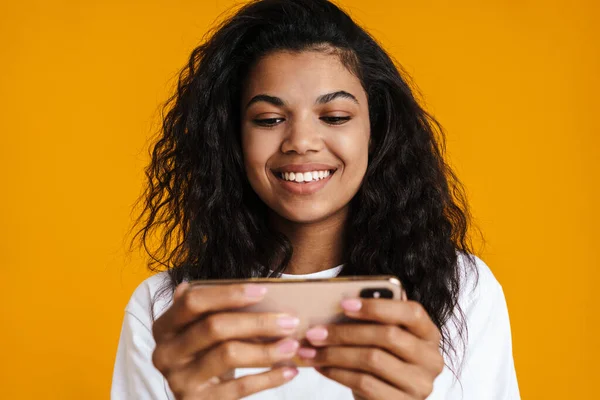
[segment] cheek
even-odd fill
[[[261,180],[261,177],[265,177],[266,166],[270,158],[278,151],[279,145],[278,141],[275,135],[262,134],[258,134],[254,132],[243,133],[242,140],[242,148],[244,157],[244,161],[248,178],[252,181]]]
[[[369,129],[358,132],[354,132],[348,135],[340,135],[334,139],[331,146],[336,154],[342,161],[344,165],[344,173],[346,179],[361,181],[367,168],[368,160],[369,138]]]

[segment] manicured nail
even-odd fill
[[[357,299],[343,299],[341,303],[342,308],[347,311],[358,311],[362,308],[362,304],[361,300]]]
[[[298,370],[294,368],[285,368],[283,371],[283,376],[285,380],[289,380],[296,376],[298,374]]]
[[[278,348],[278,352],[281,354],[288,355],[296,352],[299,346],[299,342],[295,340],[291,339],[286,339],[279,343]]]
[[[321,327],[316,327],[311,329],[306,332],[306,338],[311,341],[322,341],[326,339],[328,335],[328,331],[325,328]]]
[[[303,347],[299,349],[297,353],[301,358],[310,359],[314,358],[315,357],[317,353],[316,349]]]
[[[213,377],[208,380],[208,383],[210,383],[214,385],[219,384],[221,381],[219,377]]]
[[[266,294],[267,290],[266,286],[262,286],[254,284],[247,284],[245,287],[245,293],[246,297],[253,299],[262,297]]]
[[[277,325],[286,330],[293,329],[297,327],[299,323],[299,318],[286,315],[282,316],[280,316],[277,320]]]
[[[176,288],[173,296],[174,298],[178,298],[182,293],[186,291],[186,289],[190,286],[189,283],[190,282],[181,282]]]

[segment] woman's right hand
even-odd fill
[[[253,367],[270,367],[277,362],[292,359],[300,344],[295,340],[287,337],[296,330],[298,319],[290,315],[269,313],[234,312],[238,308],[259,302],[267,291],[265,287],[252,284],[208,287],[195,287],[183,282],[176,288],[172,306],[153,324],[153,334],[156,344],[152,359],[155,366],[165,377],[177,399],[238,399],[257,392],[282,385],[297,375],[297,369],[288,367],[280,367],[258,374],[232,379],[234,368]],[[250,343],[243,339],[254,339],[260,337],[280,338],[274,343]]]

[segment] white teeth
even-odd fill
[[[320,180],[326,178],[332,174],[329,170],[321,170],[319,171],[297,172],[296,173],[292,172],[285,172],[279,173],[280,178],[287,181],[291,181],[299,183],[315,181]]]

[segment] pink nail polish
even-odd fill
[[[279,343],[278,348],[279,353],[282,354],[287,355],[292,354],[296,352],[299,346],[299,342],[295,340],[291,339],[286,339]]]
[[[297,327],[299,323],[299,319],[296,317],[286,316],[282,316],[277,319],[277,324],[282,328],[288,330],[288,329],[292,329]]]
[[[311,348],[307,348],[303,347],[304,348],[300,348],[297,353],[301,358],[310,359],[314,358],[315,357],[317,352],[316,349]]]
[[[321,327],[316,327],[311,329],[306,332],[306,338],[311,341],[322,341],[326,339],[328,335],[328,331],[325,328]]]
[[[357,299],[345,299],[341,301],[341,305],[344,310],[351,311],[358,311],[362,308],[362,304],[361,300]]]
[[[298,370],[293,368],[285,368],[283,371],[283,375],[284,379],[289,380],[296,376],[298,374]]]
[[[267,290],[267,288],[266,287],[254,284],[247,284],[245,287],[245,293],[246,297],[253,299],[262,297],[266,294]]]

